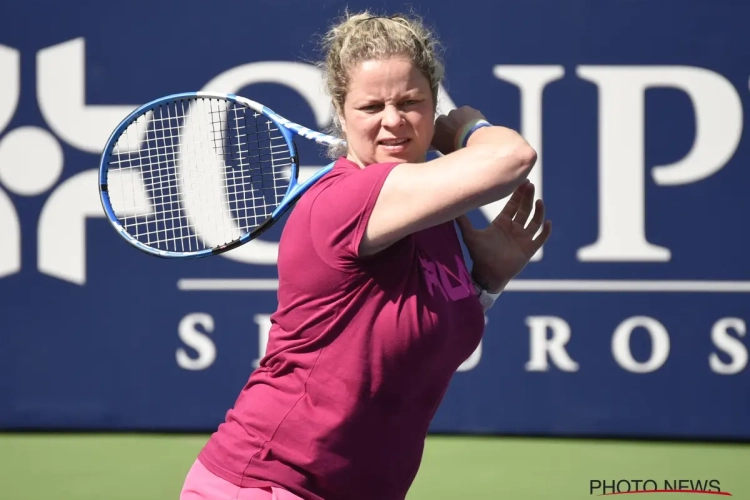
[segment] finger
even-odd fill
[[[551,233],[551,221],[546,221],[541,232],[534,241],[535,252],[545,244]]]
[[[528,179],[522,184],[516,188],[511,197],[502,210],[499,215],[513,219],[520,206],[523,195],[524,189],[527,183],[529,183]]]
[[[535,189],[533,184],[529,182],[524,188],[523,197],[522,197],[515,218],[514,216],[513,222],[519,224],[522,228],[525,227],[530,215],[533,203]]]
[[[474,229],[469,218],[465,215],[461,215],[455,219],[461,233],[464,237],[468,234],[472,232]]]
[[[535,206],[534,214],[529,224],[526,229],[526,232],[531,235],[534,235],[539,229],[544,221],[545,209],[543,201],[540,199],[536,201]]]

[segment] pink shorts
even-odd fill
[[[179,500],[303,500],[302,498],[280,488],[245,488],[239,487],[215,475],[206,469],[200,461],[196,459],[187,475]]]

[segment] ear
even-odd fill
[[[343,111],[337,108],[336,111],[337,118],[338,120],[343,134],[346,135],[346,121],[343,114]]]

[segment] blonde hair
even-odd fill
[[[374,15],[367,10],[356,14],[345,13],[338,23],[331,27],[323,38],[323,44],[326,54],[324,60],[321,64],[325,78],[325,87],[332,100],[333,110],[333,123],[328,132],[337,137],[344,137],[337,114],[342,111],[348,89],[350,70],[365,61],[383,59],[396,56],[406,57],[419,69],[429,82],[432,92],[434,112],[437,106],[438,90],[444,76],[444,67],[439,55],[439,43],[432,32],[417,15],[398,14],[386,17]],[[333,159],[346,153],[346,146],[330,147],[327,155]]]

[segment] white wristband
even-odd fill
[[[474,284],[475,290],[480,303],[482,307],[484,312],[488,311],[494,304],[496,300],[502,292],[495,293],[491,293],[483,289],[475,283]]]

